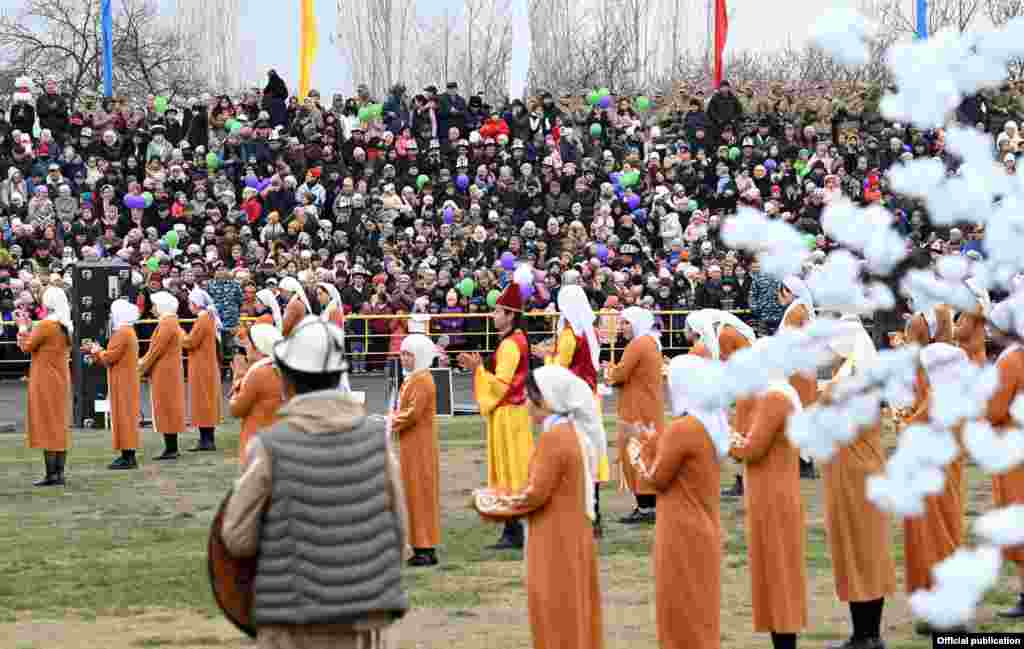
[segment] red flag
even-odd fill
[[[714,71],[713,69],[715,89],[719,87],[721,83],[723,75],[723,54],[727,39],[728,27],[728,21],[726,4],[726,0],[716,0],[715,14]]]

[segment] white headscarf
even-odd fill
[[[273,317],[274,325],[280,330],[283,326],[283,319],[280,307],[276,298],[272,290],[268,289],[262,289],[256,293],[256,299],[262,304],[270,309]]]
[[[563,330],[567,322],[571,327],[576,336],[586,336],[590,351],[593,366],[596,370],[600,365],[600,344],[597,338],[594,326],[595,316],[594,312],[583,288],[577,285],[570,285],[561,288],[558,294],[558,308],[560,312],[559,331]]]
[[[322,311],[321,318],[325,320],[329,319],[329,314],[332,306],[336,309],[340,310],[343,308],[340,294],[336,287],[333,284],[325,282],[321,282],[316,285],[328,294],[330,299],[328,303]]]
[[[405,337],[402,341],[400,349],[403,352],[407,352],[412,353],[415,358],[414,371],[424,370],[430,368],[438,354],[437,345],[428,337],[421,334],[412,334]]]
[[[121,298],[114,301],[111,306],[111,329],[115,330],[125,325],[132,325],[140,318],[140,312],[137,306],[125,299]]]
[[[728,325],[734,328],[753,345],[756,341],[756,334],[750,326],[731,313],[715,309],[703,309],[687,315],[685,326],[699,335],[701,340],[714,360],[720,360],[720,347],[718,337],[721,327]]]
[[[845,361],[837,374],[836,378],[847,378],[856,373],[862,373],[873,364],[877,358],[877,352],[874,343],[857,315],[846,315],[840,321],[841,332],[827,343],[830,350]]]
[[[47,314],[46,319],[58,322],[65,327],[68,336],[72,335],[74,328],[71,317],[71,311],[67,296],[63,289],[53,286],[49,286],[44,292],[42,298],[42,304],[47,310]]]
[[[307,314],[312,314],[313,312],[304,288],[298,280],[292,277],[284,277],[279,284],[279,289],[293,294],[297,294],[302,302],[305,306]]]
[[[160,316],[177,314],[179,307],[178,299],[173,295],[165,291],[161,291],[153,294],[150,298],[157,311]]]
[[[963,370],[961,364],[968,361],[968,357],[965,351],[958,347],[947,343],[932,343],[921,350],[919,358],[927,376],[929,383],[934,384],[942,383],[948,380],[954,380]]]
[[[223,325],[216,306],[212,297],[208,292],[196,286],[189,294],[189,302],[193,305],[202,309],[209,314],[213,321],[218,339],[220,338]]]
[[[988,290],[981,287],[977,281],[973,278],[967,278],[964,281],[968,288],[977,299],[978,303],[981,307],[983,315],[987,317],[991,311],[992,307],[991,298]]]
[[[621,312],[621,317],[631,324],[634,339],[647,335],[651,336],[657,344],[659,349],[661,348],[660,335],[654,330],[655,320],[653,313],[649,310],[638,307],[628,307]]]
[[[807,311],[809,320],[815,319],[815,312],[813,298],[809,288],[803,280],[795,275],[785,277],[782,283],[795,296],[793,301],[787,308],[785,312],[779,328],[781,331],[785,326],[786,316],[799,305],[804,305]]]
[[[583,489],[583,496],[587,515],[592,519],[596,517],[593,485],[600,458],[607,453],[607,441],[593,392],[587,383],[565,368],[557,365],[549,365],[534,370],[533,375],[546,403],[556,415],[566,418],[575,427],[583,461],[585,474]]]
[[[673,415],[677,417],[691,415],[698,419],[705,429],[715,448],[720,460],[726,456],[729,449],[731,432],[726,409],[708,410],[689,400],[686,388],[687,382],[694,376],[705,372],[710,361],[700,357],[684,353],[672,359],[669,366],[668,383]]]

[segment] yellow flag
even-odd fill
[[[301,0],[301,26],[299,94],[300,100],[304,100],[310,90],[312,69],[318,47],[318,39],[315,8],[315,0]]]

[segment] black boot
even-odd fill
[[[190,449],[190,452],[203,452],[216,451],[215,440],[215,429],[212,427],[206,428],[204,427],[199,429],[200,436],[198,445]]]
[[[135,454],[135,449],[123,450],[122,455],[111,463],[108,468],[111,470],[125,470],[136,469],[138,466]]]
[[[801,457],[800,462],[800,479],[806,479],[813,480],[817,478],[817,473],[813,461],[804,461]]]
[[[164,453],[154,459],[158,461],[178,460],[178,436],[174,434],[172,435],[164,435],[165,447]]]
[[[64,471],[66,458],[67,454],[66,451],[59,451],[55,453],[55,473],[56,485],[62,486],[65,484]]]
[[[57,481],[56,458],[56,452],[44,451],[44,460],[46,473],[44,479],[34,482],[33,485],[37,487],[52,486],[59,484]]]
[[[727,498],[742,498],[744,494],[744,489],[743,476],[737,474],[734,486],[722,492],[720,496]]]
[[[600,500],[600,484],[595,482],[595,516],[593,524],[593,533],[595,538],[603,538],[603,531],[601,511]]]
[[[517,521],[508,521],[505,525],[502,535],[498,542],[494,545],[488,547],[488,549],[499,550],[520,549],[523,545],[523,536],[522,525]]]
[[[433,548],[414,548],[414,555],[407,563],[408,566],[413,567],[430,567],[438,564],[438,561],[435,552]]]
[[[998,616],[1005,619],[1015,619],[1024,618],[1024,593],[1020,593],[1015,606],[1007,611],[1001,611],[997,613]]]

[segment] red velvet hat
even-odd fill
[[[497,301],[496,305],[512,311],[522,312],[524,307],[522,297],[519,286],[513,282],[508,285]]]

